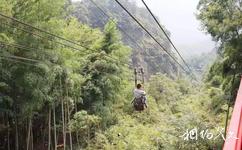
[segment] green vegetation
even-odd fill
[[[202,22],[203,27],[208,33],[212,35],[214,39],[220,43],[220,47],[218,49],[219,57],[210,69],[209,74],[207,78],[207,81],[211,82],[212,86],[221,86],[224,90],[226,94],[230,95],[231,92],[234,97],[236,94],[236,90],[238,87],[240,80],[242,61],[241,49],[242,45],[241,40],[242,39],[241,32],[241,26],[242,16],[241,5],[241,1],[237,0],[232,1],[230,0],[216,0],[209,1],[205,0],[201,0],[198,6],[199,12],[198,17]],[[235,74],[235,81],[232,85],[233,78]]]
[[[179,67],[174,62],[145,32],[132,20],[122,8],[117,5],[115,1],[111,0],[101,0],[103,1],[93,0],[82,0],[81,2],[77,2],[73,4],[73,11],[72,15],[76,17],[81,22],[95,28],[97,27],[103,29],[105,25],[108,21],[108,17],[103,14],[93,3],[93,1],[107,13],[110,17],[115,18],[118,22],[118,26],[122,28],[127,33],[121,32],[122,36],[122,40],[125,44],[130,46],[132,49],[132,64],[138,67],[142,66],[146,72],[146,77],[150,77],[152,74],[159,73],[165,73],[172,77],[176,76],[179,71]],[[133,13],[135,17],[139,18],[139,21],[142,17],[142,22],[149,30],[167,50],[171,52],[171,46],[168,41],[158,27],[157,28],[153,26],[154,22],[153,18],[145,8],[139,7],[137,6],[136,1],[130,0],[120,0],[121,3],[125,5],[128,10]],[[135,43],[126,35],[127,34],[134,39]],[[168,35],[170,33],[167,31]]]
[[[146,149],[159,150],[195,150],[221,149],[223,141],[222,137],[210,140],[200,137],[196,140],[184,140],[182,136],[188,131],[198,127],[199,131],[208,129],[215,136],[220,133],[216,129],[224,127],[226,107],[224,92],[232,88],[225,85],[231,82],[231,71],[224,72],[225,68],[235,62],[237,67],[241,66],[239,51],[241,47],[241,30],[237,30],[239,35],[233,34],[239,23],[237,17],[242,15],[234,8],[232,14],[236,15],[233,21],[216,22],[217,12],[223,12],[227,6],[218,6],[218,1],[213,1],[207,5],[205,1],[201,1],[199,18],[203,21],[205,27],[217,40],[222,42],[221,47],[221,57],[214,63],[206,77],[206,83],[195,83],[187,78],[176,76],[180,72],[169,57],[153,47],[152,41],[123,14],[121,10],[114,7],[113,1],[103,1],[102,6],[108,8],[117,17],[117,21],[107,20],[101,23],[100,16],[94,17],[99,13],[89,1],[84,0],[80,3],[74,4],[67,0],[1,0],[0,5],[0,13],[8,15],[47,31],[75,42],[79,45],[59,39],[37,30],[20,24],[13,20],[0,17],[0,77],[0,150],[47,150],[68,149],[72,150],[85,149],[90,150],[100,149],[111,150],[115,149],[140,150]],[[144,85],[148,95],[148,109],[142,112],[134,111],[131,104],[132,98],[133,83],[132,68],[127,64],[131,57],[133,65],[142,64],[147,72],[148,82]],[[145,51],[141,51],[122,34],[118,28],[119,24],[139,42],[143,41],[146,48]],[[151,20],[143,8],[139,8],[132,1],[128,1],[129,8],[145,19],[145,24],[148,25]],[[190,60],[194,64],[193,69],[202,66],[203,70],[206,63],[202,60]],[[236,67],[236,78],[239,73],[239,69]],[[226,28],[228,35],[222,34]],[[240,82],[236,79],[234,87]],[[158,33],[154,27],[152,33]],[[227,17],[225,13],[219,17]],[[165,41],[165,46],[170,47]]]

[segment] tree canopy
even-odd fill
[[[230,91],[234,92],[239,83],[238,78],[241,72],[239,68],[242,64],[241,60],[241,5],[240,1],[201,0],[198,7],[199,11],[198,18],[202,21],[204,29],[214,37],[220,44],[219,51],[220,55],[205,76],[206,82],[198,84],[181,75],[177,66],[166,54],[156,47],[151,39],[125,15],[121,8],[116,7],[114,1],[106,0],[101,2],[95,1],[110,12],[116,19],[108,18],[102,20],[101,14],[91,1],[85,0],[74,4],[69,0],[1,0],[0,7],[0,38],[0,150],[56,150],[60,148],[65,150],[92,149],[104,149],[108,150],[117,149],[158,149],[172,150],[183,149],[221,149],[223,141],[221,135],[211,140],[201,137],[196,140],[185,140],[182,136],[189,130],[196,128],[200,131],[208,129],[214,136],[218,134],[218,128],[224,128],[226,108],[226,93]],[[148,108],[141,112],[134,111],[131,101],[133,100],[134,78],[131,71],[139,65],[143,66],[146,74],[146,81],[144,86],[147,93]],[[138,7],[134,1],[122,1],[138,18],[142,17],[143,22],[168,50],[172,52],[168,41],[150,23],[152,19],[143,8]],[[196,69],[200,67],[200,73],[206,73],[204,57],[190,61]],[[136,42],[131,42],[121,29],[125,30]],[[138,42],[144,49],[139,49]],[[232,82],[234,73],[235,77],[234,84]]]

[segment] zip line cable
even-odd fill
[[[17,48],[30,51],[33,50],[31,51],[36,50],[37,50],[39,49],[35,49],[27,47],[22,45],[16,44],[12,44],[1,41],[0,42],[0,46],[1,44],[6,46],[11,47]],[[11,55],[6,55],[3,57],[6,57],[11,58],[24,60],[29,61],[36,63],[43,63],[43,61],[34,59],[32,59],[24,57],[17,56]]]
[[[15,25],[11,25],[6,23],[0,23],[2,24],[9,27],[14,28],[21,31],[32,35],[36,37],[48,40],[60,45],[70,48],[74,50],[82,51],[86,51],[84,50],[82,50],[78,48],[76,48],[72,46],[66,44],[55,40],[49,37],[45,37],[39,34],[35,33],[32,32],[16,26]],[[91,50],[89,49],[85,48],[87,49],[85,50]]]
[[[107,9],[106,12],[104,8],[103,10],[100,5],[99,5],[93,0],[89,0],[102,12],[103,16],[106,16],[107,18],[111,18],[111,21],[114,22],[115,22],[114,19],[110,13],[108,13]],[[122,30],[122,26],[121,28],[117,23],[117,26],[121,31],[122,32],[136,45],[139,49],[143,49],[143,50],[145,49],[141,47],[134,38],[132,38],[123,28]],[[143,42],[142,41],[142,46],[145,47]],[[153,46],[154,48],[158,48],[154,45]]]
[[[55,38],[62,39],[60,40],[66,41],[75,45],[77,45],[86,49],[87,50],[97,51],[94,49],[92,49],[85,46],[64,38],[47,31],[44,30],[33,26],[24,22],[20,21],[15,18],[7,16],[1,13],[0,12],[0,16],[4,17],[5,18],[9,19],[23,25],[31,28],[44,33],[49,35]],[[22,32],[26,32],[28,33],[39,37],[42,38],[46,39],[45,37],[35,33],[33,33],[24,29],[16,27],[17,26],[13,26],[13,28],[15,28],[24,31]],[[53,42],[55,42],[62,45],[76,50],[82,51],[84,50],[79,49],[63,43],[56,41]],[[53,41],[53,39],[48,38],[48,40],[49,40]],[[5,23],[5,25],[12,26],[10,25]]]
[[[118,5],[124,10],[125,10],[125,11],[138,25],[152,38],[165,52],[179,65],[182,70],[189,74],[190,74],[176,59],[176,58],[169,53],[157,40],[142,24],[125,8],[118,0],[115,0]]]
[[[36,49],[21,45],[17,44],[12,44],[1,41],[0,40],[0,44],[2,44],[6,46],[17,48],[30,51],[33,50],[31,51],[36,50],[43,50],[41,49]],[[117,60],[116,61],[119,59],[116,59],[106,54],[102,53],[103,54],[107,57],[113,60]],[[40,62],[42,61],[38,60],[28,58],[28,60],[31,60],[36,62]],[[119,63],[124,63],[122,64],[128,67],[129,67],[129,64],[127,63],[121,62]]]
[[[14,28],[26,33],[28,33],[35,36],[40,37],[38,38],[49,40],[56,43],[64,46],[67,47],[77,50],[82,51],[82,52],[88,50],[91,50],[96,51],[96,50],[88,48],[86,48],[86,50],[81,50],[79,49],[66,44],[59,42],[49,38],[45,38],[44,36],[31,32],[21,28],[17,27],[13,25],[5,24],[7,23],[1,23],[12,28]],[[115,61],[121,61],[117,59],[110,56],[105,53],[101,53],[103,54],[107,57]],[[126,63],[124,64],[129,66],[131,64]],[[90,53],[83,53],[86,54],[92,54]],[[121,63],[123,63],[122,61]]]
[[[12,28],[22,31],[20,32],[24,32],[32,35],[43,40],[45,39],[53,42],[60,45],[71,48],[71,49],[80,51],[82,50],[78,49],[69,45],[67,45],[63,43],[56,41],[52,39],[46,38],[44,36],[34,33],[18,27],[16,26],[5,23],[3,23],[1,24],[6,26],[6,28]],[[26,46],[20,45],[17,46],[22,46],[27,48],[28,49],[34,50],[35,49],[36,51],[36,48],[31,48]],[[47,50],[54,50],[49,48],[48,49],[44,48]],[[86,52],[86,50],[81,51],[83,52]],[[85,54],[91,54],[89,53],[82,53]],[[44,49],[40,49],[38,50],[42,50]],[[15,45],[17,45],[16,43]]]
[[[3,57],[11,59],[16,59],[20,60],[29,61],[33,63],[40,63],[40,61],[35,60],[23,57],[10,55],[0,55],[0,57]]]
[[[23,45],[16,44],[8,43],[5,42],[0,40],[0,44],[4,44],[3,45],[12,47],[26,50],[30,51],[41,50],[43,49],[36,49],[31,47],[27,47]]]
[[[179,56],[182,60],[183,62],[192,73],[192,70],[184,59],[181,55],[179,51],[177,49],[174,44],[171,40],[167,34],[164,29],[159,22],[150,9],[147,5],[144,0],[141,0],[145,6],[146,8],[149,12],[157,24],[164,34],[168,40],[171,44],[172,46],[175,50]]]
[[[1,59],[4,60],[13,61],[14,62],[23,64],[28,65],[34,66],[37,67],[41,67],[35,64],[21,61],[16,58],[10,58],[5,56],[1,56],[0,54],[0,61]]]
[[[105,12],[106,11],[102,9],[97,3],[92,0],[89,0],[102,12],[103,16],[106,16],[109,20],[110,18],[112,22],[115,23],[114,18],[109,14]],[[117,24],[117,26],[120,30],[122,32],[136,45],[139,49],[143,49],[129,34]],[[142,44],[143,46],[143,43]]]
[[[14,21],[18,23],[34,29],[38,31],[42,32],[48,35],[62,40],[73,44],[76,45],[80,46],[81,47],[86,48],[86,47],[78,43],[76,42],[78,41],[73,41],[57,35],[47,31],[43,29],[38,28],[32,25],[21,21],[13,17],[10,17],[5,15],[1,13],[0,12],[0,16],[5,17],[3,18],[7,18]]]
[[[32,63],[44,63],[44,62],[40,60],[32,59],[24,57],[11,55],[0,55],[0,57],[1,57],[8,60],[17,59],[19,63],[19,60],[22,60],[28,61],[32,62],[31,65],[36,65]],[[33,50],[33,49],[20,45],[16,44],[12,44],[0,41],[0,46],[1,44],[6,46],[11,47],[17,48],[25,50]],[[23,62],[21,61],[21,63],[23,63],[27,64],[27,62]]]
[[[21,45],[7,43],[0,41],[0,44],[10,47],[11,47],[27,50],[34,50],[32,49],[28,49],[25,47]],[[37,63],[38,63],[42,62],[39,60],[28,58],[23,57],[19,56],[9,55],[10,56],[6,55],[5,56],[5,57],[14,58],[25,60]]]
[[[68,39],[62,38],[64,37],[59,36],[47,31],[33,26],[27,23],[21,21],[15,18],[7,16],[1,13],[0,12],[0,16],[4,17],[5,18],[9,19],[23,25],[34,29],[38,31],[42,32],[51,36],[55,38],[62,39],[60,40],[66,41],[75,45],[77,45],[86,49],[87,50],[89,50],[96,51],[96,50],[89,48],[83,45],[79,44],[75,41],[72,41]],[[81,50],[77,48],[73,47],[69,45],[67,45],[63,43],[55,41],[55,42],[67,47],[77,50],[84,51],[82,50]],[[28,33],[33,34],[42,38],[44,38],[44,37],[35,33],[30,33],[32,32],[27,31]],[[114,60],[119,61],[119,60],[112,57],[106,54],[103,54],[106,56]],[[53,39],[49,39],[48,37],[48,39],[53,41]],[[21,29],[22,31],[25,29]],[[27,30],[23,31],[26,32],[26,31]],[[129,65],[131,64],[126,64]]]
[[[41,61],[36,60],[23,57],[10,55],[8,56],[6,55],[5,57],[16,59],[30,61],[36,63],[40,63]]]
[[[1,13],[0,12],[0,16],[2,16],[2,17],[10,19],[23,25],[27,26],[44,33],[49,35],[55,38],[57,38],[70,43],[80,46],[84,48],[88,49],[90,49],[80,44],[75,41],[70,40],[54,34],[45,30],[38,28],[27,23],[22,22],[15,18],[7,16]],[[118,0],[115,0],[129,15],[131,17],[138,23],[140,27],[144,29],[148,35],[150,35],[153,40],[155,40],[156,43],[173,59],[185,72],[187,72],[183,66],[166,50],[154,37],[138,20],[121,4]]]

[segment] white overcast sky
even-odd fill
[[[171,38],[174,43],[177,47],[179,49],[186,55],[199,54],[199,53],[211,51],[214,47],[215,45],[210,36],[205,34],[201,29],[201,25],[199,21],[200,20],[197,20],[195,15],[196,11],[197,3],[198,5],[199,0],[144,0],[156,16],[158,16],[161,22],[171,33]],[[139,6],[142,6],[141,0],[136,0],[137,3],[138,1]]]
[[[199,1],[200,0],[145,0],[145,1],[155,15],[159,17],[159,19],[164,26],[170,31],[172,40],[179,50],[181,50],[184,55],[201,54],[199,53],[211,51],[214,47],[216,45],[212,41],[210,36],[205,34],[204,31],[201,31],[200,23],[196,18],[195,14],[196,12],[196,8]],[[141,0],[136,0],[139,6],[143,6]],[[75,1],[81,1],[79,0],[72,0]]]

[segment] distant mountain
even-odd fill
[[[205,41],[195,43],[188,45],[184,45],[180,44],[180,45],[178,44],[177,46],[178,48],[181,52],[183,56],[187,59],[189,59],[189,57],[193,57],[195,55],[199,55],[203,53],[208,53],[212,51],[213,51],[213,50],[215,46],[213,42],[209,40],[203,40]]]
[[[131,61],[134,67],[143,67],[146,73],[146,77],[149,78],[151,75],[159,72],[168,74],[170,76],[176,76],[179,71],[177,66],[165,52],[161,50],[157,43],[156,43],[139,27],[116,3],[112,0],[104,0],[100,1],[98,0],[94,1],[104,9],[106,13],[111,14],[117,21],[119,26],[122,30],[126,31],[126,33],[122,32],[122,39],[125,44],[129,45],[132,49],[132,54]],[[103,13],[89,0],[81,0],[83,1],[73,3],[74,9],[72,15],[78,18],[80,22],[87,24],[95,28],[100,28],[102,29],[109,19],[103,15]],[[171,52],[171,47],[169,43],[161,32],[158,28],[153,26],[154,22],[153,18],[151,17],[146,9],[138,7],[134,0],[120,0],[121,3],[124,4],[127,9],[139,19],[160,42],[166,49],[167,51]],[[136,42],[136,44],[125,34],[128,33]],[[138,47],[137,43],[140,45]]]
[[[207,73],[209,67],[213,64],[217,57],[217,53],[216,49],[213,49],[212,51],[205,53],[194,55],[193,56],[188,58],[187,61],[189,65],[197,76],[198,78],[202,79],[202,78],[205,73]]]

